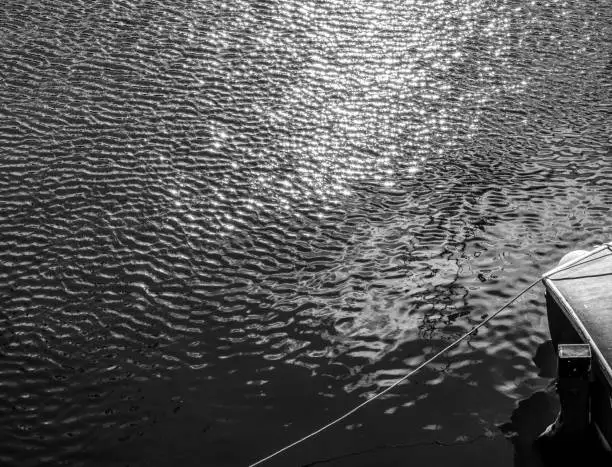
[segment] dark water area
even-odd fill
[[[611,241],[612,169],[611,135],[612,4],[606,0],[554,1],[482,0],[126,1],[4,0],[0,5],[0,466],[243,466],[302,436],[385,387],[457,337],[552,266],[569,250]],[[331,430],[268,463],[272,466],[536,465],[535,460],[517,450],[516,436],[506,429],[521,401],[537,396],[531,430],[535,433],[556,408],[548,377],[538,370],[533,358],[548,338],[542,289],[534,289],[486,328],[406,383]]]

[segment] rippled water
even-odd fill
[[[612,193],[611,145],[612,5],[606,1],[431,0],[397,1],[339,0],[141,1],[8,0],[0,4],[0,463],[4,465],[242,466],[307,433],[401,376],[556,263],[565,250],[610,240]],[[535,290],[488,328],[398,389],[336,428],[292,451],[269,465],[303,465],[338,456],[325,465],[428,465],[513,465],[524,465],[498,427],[509,420],[517,403],[548,385],[531,360],[548,335],[541,290]]]

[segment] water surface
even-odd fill
[[[9,1],[0,5],[0,462],[4,465],[244,466],[338,415],[389,384],[462,333],[553,265],[569,249],[611,241],[612,170],[610,144],[612,5],[605,1],[436,0],[206,1]],[[532,358],[548,334],[541,290],[536,289],[488,327],[401,387],[340,426],[284,455],[271,465],[305,465],[332,458],[326,465],[525,465],[500,429],[520,401],[545,390],[550,380],[540,376]]]

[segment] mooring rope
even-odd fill
[[[558,267],[550,271],[527,286],[511,299],[489,316],[476,325],[468,331],[411,371],[383,390],[370,396],[366,400],[347,412],[305,436],[289,444],[267,456],[249,465],[248,467],[254,467],[262,464],[288,450],[317,435],[342,421],[368,404],[384,395],[441,356],[460,343],[468,337],[484,326],[531,289],[545,279],[552,275],[575,266],[580,262],[605,249],[612,251],[611,247],[612,243],[605,244]]]

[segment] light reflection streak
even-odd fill
[[[265,174],[254,175],[250,181],[253,197],[262,192],[276,200],[276,208],[294,213],[296,205],[303,203],[322,207],[348,199],[361,182],[376,183],[381,187],[392,187],[405,178],[416,177],[425,164],[453,151],[460,144],[478,134],[483,108],[498,95],[523,92],[530,86],[528,81],[513,82],[503,75],[511,66],[511,51],[522,39],[513,33],[513,16],[526,16],[526,11],[507,8],[505,1],[493,6],[483,0],[372,2],[364,0],[330,0],[323,2],[309,0],[298,3],[274,2],[269,18],[281,18],[281,27],[264,22],[249,2],[223,6],[231,13],[231,29],[225,22],[221,31],[214,30],[212,35],[222,55],[236,37],[252,37],[250,49],[239,52],[255,61],[239,61],[235,67],[247,80],[258,76],[258,61],[271,61],[273,68],[264,70],[265,74],[283,78],[268,80],[275,97],[267,105],[258,103],[251,106],[251,111],[268,129],[273,149],[244,154],[251,159],[256,158]],[[210,124],[211,145],[213,150],[226,151],[239,136],[217,121]],[[241,171],[242,165],[233,160],[230,170]]]

